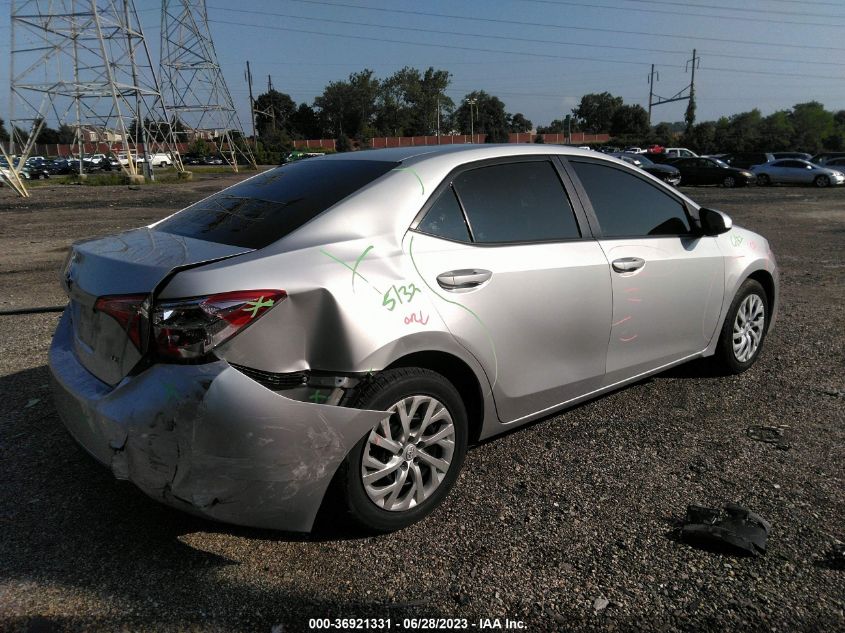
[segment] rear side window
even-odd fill
[[[396,167],[398,163],[379,161],[355,160],[329,160],[316,159],[295,162],[266,172],[214,195],[191,206],[154,227],[160,231],[229,245],[260,249],[284,237],[338,202]]]
[[[438,198],[430,208],[417,228],[422,232],[436,236],[459,241],[469,242],[470,238],[462,210],[452,188],[448,187]]]
[[[587,193],[600,225],[604,237],[627,237],[686,234],[691,231],[684,207],[679,201],[643,180],[622,170],[593,163],[570,162]]]
[[[555,169],[549,161],[532,161],[493,165],[470,170],[462,173],[454,180],[453,185],[463,205],[472,235],[473,241],[481,243],[543,241],[581,238],[574,213]]]

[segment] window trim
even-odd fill
[[[595,223],[594,233],[599,240],[663,239],[668,238],[699,238],[703,236],[699,219],[687,203],[678,193],[659,182],[653,182],[647,174],[640,173],[626,166],[590,157],[559,155],[558,157],[562,165],[567,171],[578,195],[581,199],[581,203],[591,221]],[[599,165],[629,174],[661,192],[679,203],[687,218],[690,228],[690,233],[650,235],[605,236],[590,199],[572,164],[578,162]]]
[[[467,162],[452,169],[435,189],[420,209],[409,226],[409,231],[455,243],[477,247],[494,247],[576,242],[596,239],[580,199],[568,174],[561,169],[554,154],[532,154],[526,155],[506,156]],[[575,217],[576,225],[580,234],[579,238],[567,238],[495,242],[475,242],[471,225],[459,193],[453,186],[454,179],[465,172],[490,166],[523,162],[549,162],[557,175],[564,193]],[[447,188],[451,188],[459,203],[472,241],[456,240],[426,232],[418,228],[428,211]]]

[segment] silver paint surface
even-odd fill
[[[584,155],[630,170],[683,199],[695,219],[699,206],[659,181],[598,153],[561,147],[489,146],[381,150],[308,160],[401,160],[403,168],[393,170],[260,252],[163,234],[152,227],[76,247],[83,260],[74,264],[75,294],[88,304],[103,294],[146,292],[165,300],[239,290],[282,288],[289,295],[254,324],[216,349],[219,361],[203,365],[155,365],[133,375],[137,359],[104,319],[88,336],[94,353],[118,357],[117,367],[109,369],[103,357],[94,362],[74,345],[74,332],[65,313],[50,352],[59,410],[74,436],[91,454],[159,500],[224,521],[295,530],[309,530],[330,478],[353,445],[367,435],[384,413],[297,401],[265,388],[230,366],[229,362],[267,372],[323,371],[341,375],[374,373],[418,352],[437,352],[469,367],[478,383],[482,399],[480,438],[488,437],[690,359],[713,354],[726,313],[739,286],[749,275],[763,270],[772,276],[775,290],[769,326],[777,314],[778,271],[767,240],[738,226],[716,237],[614,240],[590,239],[556,243],[479,246],[448,241],[409,230],[419,211],[449,172],[468,162],[519,155]],[[489,270],[493,274],[476,288],[454,292],[438,286],[437,275],[458,269]],[[610,262],[631,257],[646,260],[635,272],[615,272]]]

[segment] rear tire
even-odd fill
[[[361,386],[348,405],[355,408],[387,411],[394,410],[387,424],[381,423],[363,437],[349,453],[340,468],[337,479],[338,491],[345,501],[349,516],[356,525],[370,532],[390,532],[403,528],[423,519],[441,503],[455,482],[462,465],[468,441],[468,421],[465,406],[456,388],[440,374],[426,369],[411,367],[382,371]],[[407,424],[403,424],[399,409],[400,405],[404,407]],[[377,473],[392,467],[382,478],[376,478]],[[424,422],[427,413],[432,420],[427,427]]]
[[[829,178],[824,175],[820,175],[814,179],[814,183],[817,187],[822,188],[829,186],[830,182]]]
[[[722,328],[713,361],[722,372],[730,374],[739,374],[750,368],[757,360],[762,349],[769,323],[770,315],[768,298],[761,284],[754,279],[747,279],[739,288],[730,306]]]

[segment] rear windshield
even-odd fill
[[[341,200],[396,167],[399,163],[382,161],[309,159],[278,167],[198,202],[157,225],[155,230],[229,245],[260,249],[284,237]]]

